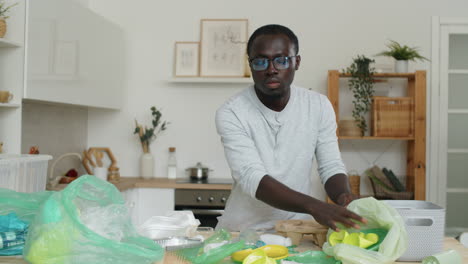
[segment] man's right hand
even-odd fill
[[[315,219],[319,223],[323,225],[327,226],[336,231],[340,231],[339,230],[336,224],[340,223],[347,227],[350,227],[358,229],[360,228],[358,224],[352,221],[353,220],[359,221],[364,224],[367,223],[367,220],[341,206],[333,204],[329,204],[318,200],[311,206],[309,212]]]

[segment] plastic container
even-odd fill
[[[386,200],[385,202],[397,210],[404,220],[408,235],[408,247],[406,251],[397,261],[420,261],[424,258],[442,252],[443,248],[444,231],[445,223],[445,209],[428,201],[404,200]]]
[[[52,156],[48,155],[30,155],[0,154],[0,187],[9,189],[20,192],[34,192],[43,191],[46,189],[48,161],[52,159]]]
[[[158,239],[154,241],[165,249],[164,264],[190,264],[192,259],[196,257],[199,251],[203,245],[203,242],[199,239],[190,238],[180,236],[182,237],[171,237]]]

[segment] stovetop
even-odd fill
[[[209,178],[205,180],[197,181],[192,180],[189,178],[182,178],[184,179],[180,179],[176,180],[176,183],[182,183],[187,184],[185,183],[196,184],[225,184],[229,185],[233,184],[233,180],[229,178]]]

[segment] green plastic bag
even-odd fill
[[[163,249],[153,241],[138,234],[131,221],[120,192],[111,184],[92,176],[81,176],[62,191],[53,193],[43,204],[39,212],[30,226],[24,253],[25,259],[33,264],[119,264],[136,263],[149,264],[161,260],[163,256]]]
[[[190,260],[193,264],[214,264],[219,262],[230,255],[235,252],[243,249],[245,245],[245,241],[241,240],[240,241],[233,243],[226,244],[216,248],[212,249],[211,250],[200,255]]]
[[[0,215],[6,215],[13,212],[22,220],[29,222],[33,219],[38,211],[41,204],[52,195],[53,192],[45,191],[42,192],[28,193],[17,192],[9,189],[0,188]]]
[[[289,256],[283,260],[298,262],[296,263],[309,264],[341,264],[341,261],[339,261],[332,257],[327,255],[322,251],[306,251],[304,252],[293,256]]]
[[[370,197],[353,201],[348,207],[348,209],[360,215],[368,220],[367,225],[361,225],[362,230],[375,228],[389,230],[384,239],[380,245],[378,251],[367,250],[355,246],[344,244],[338,244],[332,247],[327,241],[323,246],[323,251],[328,255],[332,256],[346,264],[388,264],[392,263],[406,251],[408,238],[403,219],[396,210],[385,203]],[[349,228],[347,232],[358,232],[361,230]],[[334,231],[330,229],[327,237]]]

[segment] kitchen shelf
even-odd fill
[[[20,104],[12,103],[0,103],[0,108],[19,108],[20,106]]]
[[[175,77],[169,79],[168,82],[173,83],[253,83],[253,82],[252,78],[248,77]]]
[[[426,104],[426,71],[417,71],[413,73],[377,73],[372,75],[373,78],[379,78],[383,79],[394,78],[403,78],[408,80],[407,87],[407,96],[412,98],[414,102],[413,112],[414,116],[413,123],[414,131],[411,137],[382,137],[368,136],[364,137],[340,136],[337,128],[337,137],[341,140],[408,140],[406,154],[407,154],[406,179],[406,190],[414,192],[416,200],[425,200],[426,196]],[[337,125],[340,121],[339,114],[339,107],[340,95],[339,90],[340,82],[340,78],[349,78],[352,74],[341,73],[337,70],[328,70],[328,97],[334,109]],[[350,98],[343,98],[347,100],[353,100]]]
[[[0,38],[0,47],[9,48],[13,48],[22,47],[22,45],[20,43],[13,41],[2,38]]]
[[[414,140],[414,137],[386,137],[368,136],[361,137],[351,136],[339,136],[337,137],[341,140]]]

